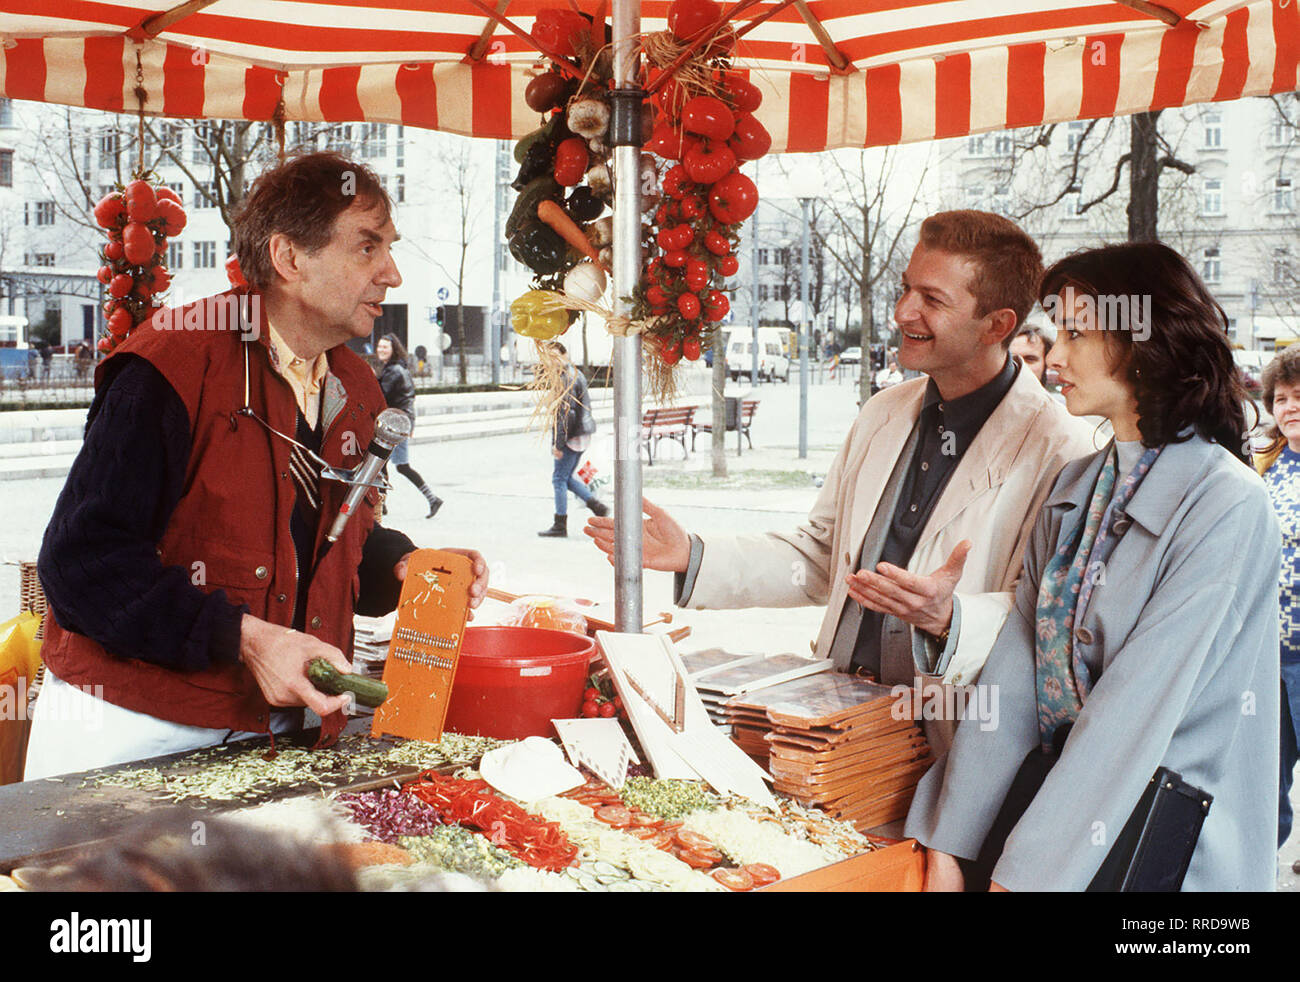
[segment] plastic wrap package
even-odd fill
[[[567,599],[545,596],[522,596],[510,603],[509,609],[500,623],[504,626],[512,626],[556,630],[583,635],[587,634],[587,620],[576,603]]]

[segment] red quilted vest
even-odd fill
[[[271,366],[264,315],[257,309],[257,340],[248,342],[234,326],[232,294],[221,294],[173,312],[168,330],[142,325],[115,353],[140,355],[154,365],[183,400],[189,417],[192,446],[182,495],[156,551],[164,564],[179,566],[206,592],[222,589],[233,604],[247,603],[253,616],[288,627],[293,623],[299,569],[289,526],[296,490],[289,472],[289,442],[268,432],[256,419],[236,415],[245,399],[245,347],[248,355],[249,405],[278,432],[295,435],[297,406],[290,386]],[[90,638],[65,630],[51,616],[41,652],[52,673],[72,685],[101,687],[107,702],[173,722],[205,727],[267,732],[270,708],[243,664],[224,665],[197,672],[181,672],[111,653]],[[324,382],[321,407],[322,457],[330,464],[351,468],[359,465],[372,436],[375,417],[385,404],[371,367],[344,345],[327,352],[330,373]],[[307,592],[306,631],[352,655],[352,614],[358,592],[362,546],[373,525],[377,494],[372,488],[316,569]],[[321,481],[322,503],[316,537],[317,553],[347,491],[339,481]],[[96,387],[102,385],[109,358],[96,369]]]

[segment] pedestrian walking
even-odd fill
[[[384,335],[375,345],[375,354],[379,362],[379,382],[388,406],[403,411],[415,422],[415,388],[409,365],[409,356],[400,340],[391,332]],[[409,463],[409,440],[403,440],[393,449],[389,461],[401,475],[411,482],[428,501],[429,511],[427,518],[433,518],[444,502],[433,493],[422,477]]]
[[[552,449],[554,460],[552,482],[556,500],[553,527],[538,533],[541,537],[567,537],[568,492],[573,491],[596,516],[607,516],[608,509],[574,473],[583,454],[588,448],[596,428],[585,376],[574,368],[567,355],[567,350],[560,342],[552,342],[552,349],[563,361],[563,371],[558,384],[565,395],[556,408]]]

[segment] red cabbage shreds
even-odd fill
[[[338,800],[351,811],[353,819],[371,835],[382,842],[395,843],[399,837],[428,835],[443,825],[439,811],[424,801],[394,789],[381,790],[340,795]]]

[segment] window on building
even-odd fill
[[[780,299],[784,301],[791,299],[791,288],[789,284],[782,284],[780,290]]]
[[[184,129],[180,124],[167,123],[162,128],[162,146],[164,150],[169,150],[179,155],[183,148]]]
[[[197,164],[211,161],[208,149],[211,142],[216,139],[217,127],[210,121],[202,120],[195,123],[193,130],[194,139],[191,156],[192,162]]]
[[[395,177],[395,186],[394,199],[396,203],[400,204],[405,203],[405,174],[397,174]]]
[[[1221,278],[1221,257],[1219,247],[1206,247],[1203,252],[1202,277],[1207,283],[1218,283]]]
[[[217,245],[215,241],[195,241],[193,245],[193,264],[196,269],[216,268]]]
[[[1069,122],[1067,129],[1066,140],[1067,151],[1074,152],[1082,139],[1087,125],[1085,121],[1081,120],[1074,120]]]
[[[1222,147],[1222,111],[1217,109],[1209,109],[1204,112],[1202,116],[1204,138],[1203,147],[1207,149],[1217,149]]]
[[[55,220],[55,203],[52,201],[44,201],[35,203],[34,210],[35,217],[34,221],[36,226],[49,226],[54,224]]]
[[[972,186],[966,188],[966,199],[968,208],[975,209],[979,209],[983,207],[985,196],[984,186]]]
[[[1286,247],[1279,247],[1273,251],[1273,282],[1277,285],[1284,285],[1289,283],[1291,279],[1291,259],[1290,250]]]
[[[759,284],[759,301],[768,301],[770,298],[770,290],[768,284]]]
[[[967,152],[967,156],[984,156],[986,153],[986,134],[973,134],[968,137]]]
[[[1273,196],[1273,211],[1281,213],[1290,213],[1293,209],[1293,191],[1291,178],[1278,178],[1274,181]]]
[[[169,270],[173,271],[182,269],[184,265],[184,243],[177,241],[173,241],[168,244],[168,253],[167,266]]]
[[[768,249],[764,248],[760,248],[758,251],[758,265],[768,265],[769,263]]]
[[[0,186],[5,187],[13,187],[13,150],[5,150],[0,150]]]
[[[6,98],[0,98],[0,127],[12,127],[13,123],[12,102]]]
[[[992,203],[992,211],[1001,214],[1006,214],[1010,207],[1010,188],[1006,185],[999,185],[994,188]]]
[[[1222,190],[1222,179],[1206,178],[1203,182],[1202,213],[1206,215],[1221,215],[1223,211]]]
[[[1065,208],[1065,217],[1071,219],[1076,219],[1085,217],[1085,213],[1083,210],[1083,199],[1082,192],[1076,188],[1069,191],[1063,200]]]
[[[359,156],[365,159],[381,158],[387,156],[387,124],[381,123],[368,123],[360,125],[360,139]]]
[[[395,148],[395,166],[399,168],[404,167],[404,126],[398,123],[397,128]]]
[[[115,168],[119,149],[119,134],[113,130],[102,132],[99,138],[99,168]]]
[[[1279,114],[1273,118],[1271,129],[1271,145],[1276,146],[1284,146],[1289,144],[1293,138],[1294,126],[1289,119]]]
[[[1013,151],[1014,143],[1012,135],[1004,132],[995,134],[993,142],[993,151],[995,155],[1004,156],[1010,155]]]
[[[90,134],[83,135],[82,145],[81,168],[84,174],[89,174],[92,166],[92,156],[93,142]]]
[[[193,197],[193,206],[195,210],[215,208],[216,187],[214,182],[208,181],[195,186]]]
[[[55,267],[55,253],[36,253],[32,258],[32,265],[38,267]]]

